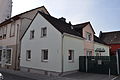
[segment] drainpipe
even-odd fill
[[[62,35],[61,48],[61,65],[62,63],[61,68],[61,72],[62,70],[61,74],[63,74],[64,70],[64,57],[63,53],[64,55],[63,50],[63,41],[64,35]]]
[[[18,59],[18,51],[19,53],[18,48],[19,43],[18,42],[19,38],[18,40],[19,35],[18,37],[19,27],[21,25],[17,26],[17,30],[16,39],[16,48],[15,61],[15,70],[17,70],[18,65],[17,67]]]

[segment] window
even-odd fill
[[[7,26],[4,26],[3,29],[3,39],[7,38],[6,37],[7,31]]]
[[[86,39],[90,41],[91,41],[91,37],[92,37],[91,33],[87,32],[86,35]]]
[[[43,28],[41,28],[41,37],[43,37],[47,36],[47,28],[45,27]]]
[[[74,59],[74,50],[69,50],[68,53],[68,60],[72,62]]]
[[[13,37],[15,34],[15,23],[13,23],[15,22],[11,23],[10,32],[10,37]]]
[[[41,57],[42,61],[48,61],[48,49],[43,49],[42,52],[42,57],[41,55],[42,59]]]
[[[31,50],[27,50],[26,53],[26,59],[27,61],[31,60]]]
[[[87,56],[92,56],[92,51],[87,51]]]
[[[2,27],[0,27],[0,39],[2,39]]]
[[[96,55],[97,56],[101,56],[101,53],[97,52]]]
[[[31,30],[30,33],[30,39],[34,39],[34,30]]]
[[[0,63],[2,59],[2,50],[0,50]]]
[[[11,64],[11,58],[12,50],[11,49],[7,49],[6,59],[6,63],[9,64]]]

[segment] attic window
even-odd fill
[[[43,28],[41,28],[41,37],[43,37],[47,36],[47,28],[45,27]]]
[[[31,30],[30,33],[30,39],[34,39],[34,30]]]
[[[91,33],[87,32],[86,33],[86,40],[92,41],[91,40],[92,37]]]

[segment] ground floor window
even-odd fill
[[[27,61],[31,60],[31,50],[26,50],[26,59]]]
[[[7,49],[6,58],[6,62],[7,64],[11,64],[11,61],[12,49]]]
[[[2,50],[0,50],[0,63],[2,59]]]
[[[101,54],[102,53],[98,52],[97,51],[96,56],[101,56]]]
[[[48,61],[48,49],[42,49],[41,52],[42,53],[41,56],[42,61]]]
[[[92,56],[92,51],[88,50],[86,53],[87,56]]]
[[[68,50],[68,60],[72,62],[74,61],[74,50]]]

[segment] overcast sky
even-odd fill
[[[12,16],[16,15],[29,10],[39,7],[44,5],[47,9],[49,13],[53,16],[57,18],[64,17],[67,19],[67,23],[69,21],[71,21],[72,24],[78,24],[84,22],[90,21],[97,35],[99,34],[99,31],[107,32],[110,31],[116,31],[120,30],[120,0],[13,0],[13,7]]]

